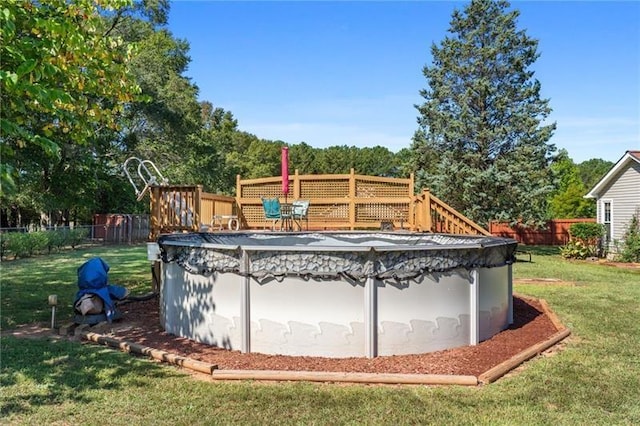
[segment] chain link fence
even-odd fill
[[[89,245],[124,244],[134,244],[148,241],[149,231],[149,215],[109,214],[109,215],[95,215],[93,225],[42,227],[36,226],[5,228],[0,228],[0,259],[29,257],[34,255],[50,253],[68,247],[72,248]]]

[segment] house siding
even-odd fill
[[[612,211],[612,243],[610,247],[611,252],[615,250],[615,242],[622,240],[631,219],[634,214],[640,213],[640,164],[636,162],[632,162],[611,179],[611,184],[604,188],[600,194],[597,209],[598,222],[602,223],[604,219],[604,215],[602,211],[603,205],[602,200],[611,201]]]

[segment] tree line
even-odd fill
[[[549,101],[539,97],[540,85],[530,68],[537,57],[537,42],[516,27],[518,14],[506,1],[475,0],[453,13],[448,36],[431,48],[433,63],[423,68],[427,88],[420,91],[425,103],[417,106],[417,129],[410,146],[395,153],[382,146],[360,148],[343,144],[320,149],[298,141],[266,140],[243,130],[234,115],[210,101],[198,101],[198,86],[184,75],[190,61],[188,42],[175,38],[167,28],[169,0],[10,0],[0,7],[1,103],[0,165],[2,227],[35,224],[89,223],[93,213],[144,213],[148,206],[135,200],[135,195],[120,167],[130,156],[152,160],[172,184],[202,184],[208,192],[234,194],[236,174],[249,179],[280,174],[280,148],[289,146],[290,165],[302,174],[347,173],[352,167],[358,174],[399,177],[415,174],[418,188],[429,188],[439,197],[480,224],[496,219],[535,225],[550,217],[594,217],[594,203],[581,197],[613,164],[596,159],[578,165],[549,143],[556,124],[542,124],[551,112]]]

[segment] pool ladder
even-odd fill
[[[123,169],[128,179],[135,191],[137,197],[137,201],[141,201],[147,191],[149,190],[150,186],[163,185],[168,185],[168,181],[161,173],[155,164],[149,160],[142,160],[136,157],[130,157],[123,163]],[[138,164],[136,171],[139,179],[144,185],[141,191],[130,173],[130,162],[137,162]]]

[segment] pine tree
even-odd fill
[[[429,86],[419,92],[426,102],[417,106],[419,128],[414,136],[412,148],[418,185],[429,188],[439,197],[477,222],[485,225],[494,219],[533,225],[544,220],[548,195],[554,188],[549,165],[555,147],[548,143],[556,124],[541,125],[551,111],[548,100],[540,97],[540,85],[530,68],[538,57],[536,41],[517,28],[518,10],[509,11],[510,4],[505,1],[474,0],[462,11],[454,11],[450,25],[450,36],[445,37],[440,46],[432,45],[433,64],[422,69]]]

